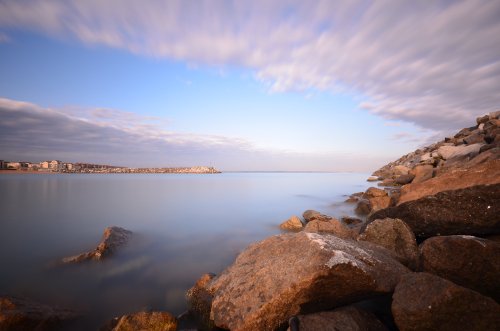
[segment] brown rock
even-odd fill
[[[418,237],[429,237],[439,235],[467,234],[476,235],[500,233],[500,190],[500,184],[480,185],[463,189],[446,191],[418,199],[405,202],[396,206],[384,209],[370,215],[369,221],[382,218],[398,218],[404,220]]]
[[[109,256],[119,247],[127,243],[131,236],[132,232],[125,229],[119,227],[113,226],[105,229],[103,235],[102,239],[98,246],[92,251],[91,251],[74,256],[63,258],[62,261],[64,263],[76,263],[84,261],[93,260],[101,260]]]
[[[303,213],[303,217],[306,223],[315,220],[328,220],[332,219],[332,217],[327,215],[325,215],[317,211],[313,210],[307,210]]]
[[[280,228],[284,230],[297,231],[299,231],[303,229],[303,225],[300,219],[296,216],[292,216],[291,218],[287,220],[280,224]]]
[[[420,183],[432,178],[433,176],[433,171],[434,169],[432,165],[419,165],[412,169],[410,173],[414,175],[414,179],[413,179],[412,183]]]
[[[388,329],[371,313],[352,306],[347,306],[331,311],[317,313],[305,315],[299,315],[290,319],[288,331],[319,331],[317,330],[326,331],[357,330],[376,331],[384,331]]]
[[[387,187],[394,186],[396,185],[396,181],[395,183],[394,179],[390,178],[387,178],[381,181],[381,182],[376,185],[380,186],[384,186]]]
[[[500,243],[493,241],[471,236],[443,236],[430,238],[423,242],[420,248],[422,270],[434,274],[452,281],[457,284],[477,291],[500,302]]]
[[[352,225],[361,224],[363,221],[361,219],[353,217],[345,216],[341,218],[341,220],[342,222],[348,225]]]
[[[417,176],[412,184],[407,185],[401,189],[401,195],[399,199],[398,204],[428,196],[444,191],[461,189],[477,185],[492,184],[500,183],[500,160],[493,160],[468,168],[463,168],[453,169],[436,177],[422,183],[417,183]]]
[[[403,264],[413,270],[417,269],[418,263],[418,259],[419,253],[415,237],[410,227],[400,219],[395,219],[388,218],[384,219],[378,219],[367,225],[363,233],[358,238],[358,240],[367,241],[382,246],[395,253],[398,260]]]
[[[409,173],[410,170],[411,169],[403,165],[395,165],[392,170],[394,175],[397,176],[401,175],[405,175]]]
[[[392,310],[395,322],[400,331],[415,330],[494,330],[500,325],[500,307],[495,301],[476,292],[462,287],[440,277],[426,273],[414,273],[404,275],[397,286],[393,296]]]
[[[374,197],[369,199],[370,214],[371,213],[372,213],[382,209],[388,208],[391,204],[391,199],[390,197],[386,195],[387,196]]]
[[[410,173],[408,174],[399,176],[395,178],[395,182],[398,184],[403,185],[409,184],[415,177],[415,175]]]
[[[464,142],[469,145],[474,144],[480,143],[484,143],[484,137],[485,137],[484,133],[479,132],[475,131],[477,132],[474,132],[470,135],[464,138]]]
[[[24,298],[8,297],[0,297],[0,330],[18,331],[31,330],[43,331],[46,330],[52,330],[62,328],[64,324],[78,317],[73,311],[65,309],[51,307]]]
[[[362,216],[367,215],[370,213],[371,209],[369,201],[365,199],[363,199],[359,201],[355,209],[355,213],[358,215]]]
[[[489,119],[489,115],[483,115],[485,116],[478,117],[476,120],[477,124],[479,125],[479,124],[488,122],[490,118]]]
[[[371,187],[367,189],[363,195],[363,198],[367,199],[375,197],[380,197],[387,196],[387,192],[385,190],[373,187]]]
[[[175,331],[177,328],[177,321],[175,317],[166,312],[139,312],[129,315],[125,315],[114,319],[99,330],[102,331],[134,331],[138,330],[145,331]]]
[[[201,276],[194,286],[187,291],[186,296],[188,304],[189,313],[194,316],[200,329],[205,330],[211,330],[214,326],[210,319],[210,313],[213,295],[213,294],[209,289],[209,285],[212,280],[216,278],[215,274],[208,273]]]
[[[388,251],[368,243],[345,240],[332,235],[300,232],[293,234],[286,234],[274,236],[252,245],[239,255],[234,264],[224,271],[211,285],[214,295],[211,314],[216,326],[233,330],[272,330],[285,325],[290,318],[295,315],[330,309],[376,295],[391,292],[402,274],[407,273],[408,269],[388,256]]]
[[[350,229],[342,224],[339,220],[333,218],[329,220],[324,220],[316,219],[308,222],[304,229],[305,232],[314,233],[326,233],[333,234],[341,238],[348,239],[353,239],[354,235]]]

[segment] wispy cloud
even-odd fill
[[[362,1],[217,1],[96,1],[34,1],[0,1],[0,26],[32,29],[60,37],[76,38],[87,44],[101,44],[148,56],[178,59],[194,65],[240,65],[255,69],[256,77],[275,91],[302,90],[354,91],[365,96],[365,102],[359,107],[390,120],[402,120],[430,129],[455,128],[467,125],[472,117],[498,108],[500,104],[500,45],[497,41],[500,31],[500,2],[484,0],[413,2],[394,0],[368,2]]]
[[[138,167],[209,165],[216,166],[223,170],[254,170],[369,171],[387,161],[390,157],[369,155],[334,153],[293,153],[284,151],[258,149],[249,141],[236,137],[228,137],[216,135],[203,135],[169,131],[164,128],[162,122],[154,122],[152,118],[139,116],[118,110],[91,109],[87,110],[77,108],[53,109],[41,107],[32,103],[0,98],[0,158],[10,160],[40,161],[44,159],[53,158],[76,162],[89,162]]]
[[[5,43],[10,42],[10,39],[8,35],[0,31],[0,43]]]

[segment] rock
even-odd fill
[[[490,120],[495,119],[499,119],[500,117],[500,110],[497,111],[493,112],[490,112],[489,114],[489,118]]]
[[[393,296],[392,311],[396,325],[401,331],[412,330],[448,330],[452,331],[461,330],[497,330],[500,323],[500,307],[495,301],[476,292],[462,287],[440,277],[426,273],[414,273],[404,275],[396,288]]]
[[[378,181],[379,179],[379,177],[377,176],[369,176],[367,180],[369,182]]]
[[[371,209],[369,201],[365,199],[363,199],[359,201],[355,209],[355,213],[358,215],[362,216],[367,215],[370,213]]]
[[[420,248],[421,256],[421,266],[423,271],[431,273],[447,279],[457,284],[479,292],[500,302],[500,243],[493,241],[471,236],[442,236],[430,238],[423,242]]]
[[[399,176],[395,178],[395,181],[396,183],[401,185],[405,185],[411,182],[415,177],[415,175],[410,173],[408,174]]]
[[[388,187],[393,186],[397,185],[396,184],[396,183],[393,178],[388,178],[381,181],[381,182],[376,185],[381,186],[386,186],[384,187],[390,186]]]
[[[412,183],[420,183],[432,178],[433,176],[433,171],[434,169],[432,165],[421,165],[417,166],[411,170],[410,174],[414,175],[414,179],[413,179]]]
[[[363,195],[363,198],[367,199],[375,197],[378,197],[387,196],[387,192],[384,190],[373,187],[371,187],[367,189]]]
[[[488,115],[483,115],[485,116],[478,117],[476,120],[477,124],[480,125],[480,124],[488,122],[490,118],[489,117]]]
[[[211,330],[214,326],[210,319],[210,313],[213,295],[214,294],[210,292],[209,287],[210,282],[214,280],[217,275],[210,273],[201,276],[194,286],[187,291],[186,296],[188,304],[189,313],[195,316],[200,328],[203,329]]]
[[[354,235],[351,230],[342,224],[339,220],[333,218],[329,220],[324,220],[316,219],[308,222],[304,229],[305,232],[314,233],[326,233],[333,234],[341,238],[348,239],[353,239]]]
[[[398,165],[393,167],[393,173],[395,176],[404,175],[408,174],[410,170],[408,167],[402,165]]]
[[[358,238],[358,240],[370,242],[383,247],[395,253],[398,260],[403,264],[413,270],[417,270],[419,254],[416,239],[413,232],[409,226],[400,219],[395,219],[387,218],[385,219],[378,219],[368,224],[365,229]]]
[[[317,211],[313,210],[307,210],[303,213],[303,217],[306,223],[307,223],[313,220],[329,220],[333,219],[331,216],[325,215]]]
[[[361,199],[357,198],[359,197],[349,196],[350,197],[343,202],[348,203],[355,203],[359,201]]]
[[[464,142],[469,145],[474,144],[480,143],[484,143],[484,137],[485,137],[484,133],[483,133],[478,130],[476,131],[478,132],[474,132],[470,135],[464,138]]]
[[[492,148],[486,150],[481,152],[481,154],[480,154],[465,164],[469,167],[476,166],[485,162],[493,160],[499,160],[500,158],[500,147],[495,147],[495,146],[491,144],[489,145],[485,145],[482,147],[487,146],[491,146]]]
[[[18,331],[29,330],[35,330],[39,331],[50,330],[61,328],[70,321],[79,316],[74,312],[70,310],[52,307],[35,302],[28,299],[12,297],[0,297],[0,330]]]
[[[356,330],[379,331],[384,331],[388,329],[371,313],[352,306],[347,306],[332,311],[322,312],[305,315],[299,315],[290,319],[288,331],[318,331],[316,330],[327,331]]]
[[[348,225],[352,225],[361,224],[363,221],[361,219],[353,217],[345,216],[341,218],[341,220],[342,222]]]
[[[127,243],[131,236],[132,232],[122,228],[113,226],[105,229],[102,239],[98,246],[92,251],[87,252],[74,256],[63,258],[62,261],[64,263],[76,263],[84,261],[93,260],[101,260],[109,256],[119,247]]]
[[[285,325],[291,316],[330,309],[366,298],[392,292],[402,274],[408,273],[408,269],[390,257],[388,251],[369,243],[345,240],[332,235],[300,232],[292,234],[284,234],[271,237],[250,246],[238,256],[235,262],[210,284],[214,294],[211,315],[217,327],[234,330],[274,330]]]
[[[467,168],[449,169],[448,172],[440,174],[437,176],[424,182],[418,183],[414,180],[411,184],[407,185],[401,189],[401,193],[398,204],[417,199],[444,191],[460,189],[478,185],[493,184],[500,183],[500,160],[493,160],[479,165]]]
[[[472,157],[478,154],[482,144],[477,143],[477,144],[468,145],[452,146],[441,146],[437,151],[440,157],[446,160],[458,157]]]
[[[303,225],[300,219],[296,216],[292,216],[291,218],[287,220],[280,224],[280,228],[284,230],[298,231],[302,230],[303,226]]]
[[[119,318],[115,318],[100,329],[100,331],[133,331],[137,330],[146,331],[175,331],[177,328],[177,319],[169,313],[157,311],[159,312],[140,312],[128,315],[124,315]]]
[[[491,185],[479,185],[463,189],[446,191],[402,203],[379,211],[369,216],[369,221],[384,218],[398,218],[404,220],[418,237],[429,237],[439,235],[449,235],[460,234],[483,235],[500,233],[500,190],[500,183]]]
[[[391,203],[391,199],[390,197],[386,195],[387,196],[375,197],[369,199],[370,213],[375,212],[379,210],[384,209],[389,207]]]

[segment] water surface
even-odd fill
[[[365,190],[370,185],[365,181],[367,174],[338,173],[226,173],[206,175],[172,174],[14,174],[0,175],[0,293],[31,298],[46,303],[76,309],[86,316],[78,323],[82,330],[95,329],[110,317],[145,309],[161,309],[180,315],[186,308],[184,293],[205,272],[221,273],[249,243],[280,233],[278,224],[292,215],[301,215],[305,209],[314,209],[337,217],[353,214],[352,206],[342,203],[346,194]],[[132,242],[107,261],[59,267],[53,265],[63,257],[89,250],[96,246],[105,227],[113,225],[120,226],[135,232]]]

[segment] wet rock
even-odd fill
[[[58,330],[62,328],[67,327],[67,323],[79,316],[71,310],[52,307],[35,302],[28,299],[13,297],[0,297],[0,330],[18,331],[31,330],[43,331],[46,330]]]
[[[303,229],[303,225],[300,219],[296,216],[292,216],[291,218],[287,220],[280,224],[280,228],[284,230],[297,231],[299,231]]]
[[[388,330],[372,313],[371,313],[352,306],[347,306],[331,311],[317,313],[305,315],[299,315],[290,319],[288,331],[330,331],[353,330],[380,331]]]
[[[415,175],[410,173],[408,174],[399,176],[395,178],[395,182],[400,185],[405,185],[411,182],[415,177]]]
[[[387,218],[385,219],[378,219],[367,225],[363,233],[357,239],[361,241],[367,241],[381,246],[395,253],[398,260],[403,264],[413,270],[417,269],[418,263],[418,258],[419,254],[416,239],[413,232],[409,226],[400,219],[395,219]]]
[[[348,239],[353,239],[354,235],[352,231],[338,220],[333,218],[329,220],[316,219],[307,223],[304,229],[305,232],[314,233],[327,233],[335,235],[341,238]]]
[[[479,185],[463,189],[446,191],[405,202],[396,206],[381,210],[369,216],[369,221],[384,218],[398,218],[404,220],[418,237],[430,237],[438,235],[450,235],[459,234],[482,235],[500,233],[500,190],[500,183],[491,185]]]
[[[177,328],[177,319],[169,313],[157,311],[159,312],[140,312],[128,315],[124,315],[109,322],[107,324],[100,328],[100,331],[133,331],[137,330],[146,331],[175,331]]]
[[[432,178],[433,176],[433,171],[434,169],[432,165],[419,165],[414,168],[410,173],[415,176],[412,182],[413,183],[420,183]]]
[[[361,219],[353,217],[345,216],[341,218],[341,220],[344,224],[351,225],[361,224],[363,221]]]
[[[132,232],[122,228],[113,226],[105,229],[102,239],[98,246],[94,250],[74,256],[63,258],[62,261],[64,263],[76,263],[91,260],[101,260],[109,256],[119,247],[127,243],[131,236]]]
[[[306,223],[315,220],[322,220],[324,221],[334,219],[330,216],[326,215],[314,210],[307,210],[303,213],[303,217]]]
[[[500,307],[495,301],[476,292],[462,287],[440,277],[426,273],[414,273],[404,275],[397,286],[393,296],[392,311],[396,325],[401,331],[412,330],[491,330],[497,329],[500,324]]]
[[[216,326],[233,330],[272,330],[285,325],[291,316],[330,309],[366,298],[386,293],[390,293],[398,282],[401,275],[407,273],[408,269],[390,257],[388,251],[370,243],[345,240],[332,235],[301,232],[274,236],[252,245],[239,255],[235,262],[210,284],[214,294],[211,314]]]
[[[447,279],[457,284],[477,291],[500,302],[500,243],[493,241],[471,236],[442,236],[430,238],[423,242],[420,248],[421,256],[421,266],[423,271],[431,273]]]
[[[187,291],[186,297],[188,304],[189,313],[194,316],[200,330],[211,330],[214,326],[210,319],[210,313],[213,295],[210,291],[209,286],[210,282],[214,280],[217,275],[210,273],[201,276],[194,286]]]

